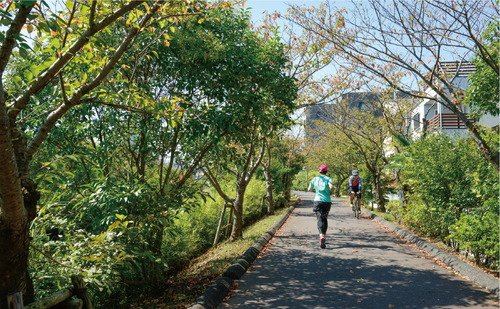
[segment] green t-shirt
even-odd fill
[[[313,178],[310,182],[310,187],[315,190],[315,196],[314,201],[329,202],[331,202],[331,196],[330,198],[331,191],[329,185],[329,184],[333,184],[332,178],[322,175]]]

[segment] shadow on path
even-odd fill
[[[352,258],[334,258],[306,252],[299,250],[285,250],[278,252],[271,250],[267,254],[265,263],[260,263],[252,269],[252,282],[253,288],[238,292],[244,295],[245,303],[240,303],[238,307],[253,308],[441,308],[464,307],[491,308],[491,298],[487,293],[472,289],[461,281],[454,280],[451,276],[442,276],[431,270],[425,271],[395,265],[381,266],[362,259]],[[244,276],[240,282],[245,283]]]
[[[379,225],[367,218],[355,219],[350,208],[345,206],[342,199],[335,199],[329,217],[329,226],[326,250],[319,249],[318,235],[315,216],[312,210],[312,194],[302,194],[302,200],[278,234],[273,239],[268,251],[258,259],[246,274],[238,281],[236,289],[224,307],[241,308],[490,308],[498,308],[498,300],[490,294],[476,287],[425,257],[402,241],[381,229]]]

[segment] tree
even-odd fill
[[[384,92],[377,92],[373,99],[364,104],[361,109],[354,105],[346,98],[334,104],[330,117],[332,121],[320,123],[317,129],[318,140],[314,144],[311,162],[317,164],[322,160],[330,163],[333,167],[332,171],[337,174],[337,181],[339,185],[350,175],[350,171],[364,165],[370,174],[376,202],[381,211],[385,211],[385,168],[389,163],[388,156],[386,152],[390,127],[401,128],[403,119],[389,117],[392,112],[387,110],[392,102],[391,91]],[[384,112],[392,122],[388,125],[384,116]]]
[[[225,102],[228,106],[223,114],[219,113],[219,119],[224,117],[225,130],[231,132],[222,138],[224,142],[211,150],[209,155],[204,161],[204,173],[216,190],[233,208],[234,214],[231,239],[237,239],[242,237],[243,222],[243,206],[245,190],[260,164],[266,149],[266,137],[290,125],[289,116],[293,109],[296,90],[293,80],[285,75],[282,68],[287,64],[287,59],[283,52],[283,48],[277,37],[269,36],[263,37],[250,32],[248,16],[239,16],[235,23],[230,27],[231,31],[236,31],[240,34],[234,38],[233,47],[228,56],[239,60],[229,70],[221,73],[221,77],[227,78],[229,86]],[[229,174],[236,179],[235,196],[231,197],[223,191],[217,180],[217,175]]]
[[[489,65],[485,58],[481,56],[481,50],[478,50],[476,56],[473,61],[476,67],[476,71],[469,76],[470,85],[466,90],[464,99],[465,103],[471,105],[475,112],[481,115],[485,113],[490,113],[491,115],[498,116],[500,112],[498,105],[499,81],[499,75],[493,66]],[[500,40],[499,38],[500,34],[497,22],[491,22],[488,27],[484,31],[482,37],[485,43],[484,48],[485,52],[491,55],[492,59],[499,59]]]
[[[266,181],[267,196],[268,206],[267,210],[268,214],[274,213],[275,208],[280,205],[276,205],[276,201],[290,201],[291,197],[291,190],[293,178],[301,169],[305,159],[300,152],[300,147],[301,141],[282,135],[273,139],[267,139],[266,143],[266,151],[264,159],[262,163],[264,178]]]
[[[202,190],[199,163],[212,148],[224,149],[230,144],[243,140],[247,134],[248,119],[259,119],[260,107],[252,97],[241,99],[238,93],[248,93],[249,84],[244,81],[255,72],[262,76],[262,66],[271,64],[260,58],[259,65],[246,66],[250,61],[237,55],[245,55],[253,61],[258,50],[252,43],[253,33],[248,29],[249,43],[242,43],[241,29],[248,24],[240,21],[247,19],[239,12],[215,9],[204,14],[205,20],[202,24],[196,18],[179,20],[172,32],[169,25],[169,46],[156,39],[159,33],[147,31],[140,36],[122,59],[118,73],[84,104],[72,110],[59,122],[37,154],[34,165],[41,169],[41,188],[51,195],[43,199],[40,206],[55,213],[36,220],[36,231],[41,231],[37,245],[45,238],[43,227],[56,225],[63,220],[69,224],[64,225],[67,247],[81,244],[81,234],[90,237],[104,235],[120,221],[129,225],[112,242],[123,247],[122,254],[128,258],[122,266],[117,258],[105,265],[92,256],[81,256],[71,250],[64,256],[54,243],[43,247],[46,254],[53,254],[66,263],[88,270],[91,266],[111,276],[86,276],[92,287],[97,283],[111,285],[111,290],[118,291],[124,288],[123,281],[131,290],[136,282],[154,282],[163,278],[180,265],[178,256],[189,257],[197,250],[205,249],[203,241],[198,241],[185,250],[180,243],[172,247],[172,234],[179,231],[179,219],[185,211],[192,218],[200,217],[198,203],[202,203],[206,193]],[[276,113],[271,109],[264,113],[265,119],[282,116],[288,110],[278,102],[274,106]],[[62,273],[48,269],[41,273],[45,279],[35,281],[37,287],[53,278]],[[55,155],[65,155],[58,160],[65,164],[48,164]],[[275,86],[281,90],[286,89],[286,83]],[[226,153],[221,152],[217,160],[222,161]],[[183,245],[191,238],[183,237]],[[265,79],[271,85],[273,79]],[[93,259],[90,266],[87,258]],[[104,298],[106,293],[98,293]]]
[[[305,155],[307,159],[307,164],[309,168],[315,170],[321,164],[327,164],[329,168],[329,174],[333,175],[336,196],[340,196],[343,185],[350,175],[352,170],[357,168],[363,164],[362,156],[353,145],[340,130],[338,130],[330,124],[323,122],[316,124],[319,129],[317,133],[320,137],[310,142],[307,147],[308,150]]]
[[[53,11],[42,2],[30,1],[10,1],[0,5],[2,12],[2,22],[9,25],[0,35],[0,161],[3,171],[0,175],[0,247],[9,248],[0,258],[0,308],[6,308],[5,295],[23,291],[26,302],[32,301],[33,293],[27,271],[28,247],[30,243],[28,229],[30,223],[37,215],[36,205],[40,197],[30,171],[30,163],[57,124],[68,112],[81,105],[105,83],[135,39],[154,19],[167,20],[197,13],[201,7],[194,3],[190,5],[183,1],[172,3],[159,1],[103,2],[93,1],[89,3],[70,2],[59,11]],[[23,113],[36,105],[49,89],[53,91],[51,98],[51,111],[35,114],[36,119],[29,126]],[[21,72],[13,69],[19,57],[40,59],[39,63],[33,62]],[[22,29],[36,36],[38,42],[30,46]],[[120,34],[109,40],[111,32]],[[26,74],[20,79],[18,73]]]
[[[463,103],[463,89],[453,82],[463,63],[467,63],[475,52],[498,76],[499,70],[497,61],[481,35],[498,14],[498,7],[495,3],[486,1],[422,1],[416,2],[403,0],[393,1],[389,4],[379,0],[355,3],[354,10],[344,14],[327,3],[317,8],[309,8],[291,7],[292,14],[288,19],[312,35],[327,48],[336,51],[337,63],[352,65],[359,68],[358,78],[367,78],[379,83],[383,83],[417,98],[439,102],[455,114],[465,124],[485,158],[499,169],[498,153],[487,143],[478,126],[465,112]],[[444,67],[443,60],[456,61],[456,70],[452,74]],[[339,13],[344,17],[339,19]],[[342,22],[332,23],[336,20]]]

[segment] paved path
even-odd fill
[[[383,229],[379,224],[367,218],[356,220],[351,211],[339,198],[334,201],[329,218],[327,249],[320,249],[314,213],[312,211],[312,193],[299,193],[303,202],[298,205],[287,221],[272,240],[267,252],[263,254],[237,283],[236,290],[231,292],[231,298],[220,307],[245,308],[499,308],[498,300],[491,295],[436,263]]]

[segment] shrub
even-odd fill
[[[306,171],[299,171],[295,176],[292,183],[292,189],[295,190],[302,191],[306,191],[310,180],[311,180],[314,175],[314,173]]]
[[[483,264],[490,267],[498,268],[498,258],[500,253],[498,236],[500,232],[499,227],[499,217],[498,213],[487,212],[483,214],[476,213],[472,214],[463,214],[457,222],[451,227],[452,232],[448,238],[460,243],[460,250],[465,250],[472,253],[475,259],[477,264]]]
[[[393,215],[398,222],[400,221],[405,210],[403,207],[403,205],[400,201],[394,200],[390,200],[386,205],[387,212]]]
[[[481,204],[481,201],[472,189],[474,172],[482,158],[477,153],[473,145],[467,140],[454,141],[444,135],[435,134],[425,139],[419,140],[407,149],[406,160],[402,174],[407,184],[412,188],[413,192],[409,197],[408,214],[405,215],[405,219],[411,226],[419,226],[419,230],[426,235],[445,239],[449,234],[448,227],[456,222],[464,210],[474,208]],[[420,223],[415,222],[416,218],[423,221]]]
[[[442,235],[449,235],[449,226],[455,222],[453,213],[445,209],[439,209],[426,205],[420,201],[414,201],[408,205],[402,217],[404,223],[414,230],[425,236],[426,236],[443,240],[446,238]]]
[[[253,179],[248,185],[245,195],[244,204],[244,216],[243,221],[244,227],[254,222],[264,215],[262,199],[266,194],[266,186],[264,181]]]
[[[401,169],[404,185],[410,188],[408,196],[408,203],[405,208],[393,206],[395,212],[402,211],[402,216],[404,223],[424,235],[446,241],[474,254],[478,262],[498,266],[498,237],[499,233],[498,222],[498,193],[499,187],[498,170],[483,158],[474,144],[470,139],[453,140],[446,136],[435,134],[425,139],[419,140],[406,149],[404,156],[404,162]]]

